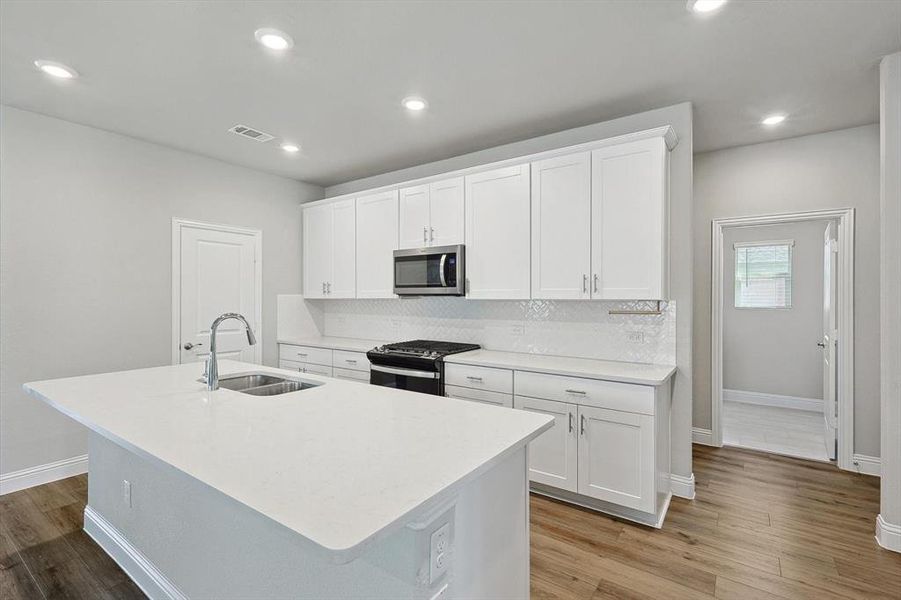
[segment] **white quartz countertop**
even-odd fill
[[[196,363],[27,383],[24,389],[89,428],[144,457],[170,465],[301,535],[335,562],[346,562],[359,556],[369,544],[415,518],[416,513],[448,497],[551,426],[552,418],[541,414],[327,378],[222,359],[219,375],[256,371],[275,372],[290,377],[323,382],[319,387],[276,396],[259,397],[223,389],[211,393],[198,381],[203,365]]]
[[[660,385],[668,380],[676,370],[676,366],[625,362],[521,353],[494,351],[481,349],[452,355],[444,359],[446,363],[452,363],[501,368],[580,377],[646,385]]]
[[[313,336],[307,337],[279,337],[277,341],[281,344],[289,344],[359,352],[366,352],[377,346],[388,343],[376,340],[339,337],[323,336]]]

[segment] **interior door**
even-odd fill
[[[430,218],[429,185],[424,185],[400,189],[399,201],[399,247],[404,249],[426,247],[428,242]]]
[[[576,416],[578,409],[577,405],[554,401],[518,396],[514,396],[514,408],[549,415],[554,418],[554,425],[531,442],[528,449],[529,473],[530,480],[573,492],[577,491],[577,480],[578,466],[576,432]]]
[[[832,460],[836,460],[838,406],[837,383],[837,366],[836,361],[838,349],[837,310],[837,245],[834,222],[827,225],[824,235],[823,328],[823,337],[820,344],[823,354],[823,382],[825,446],[828,457]]]
[[[208,356],[211,324],[220,315],[227,312],[239,312],[251,323],[258,337],[261,324],[257,321],[259,291],[256,287],[261,280],[257,275],[257,258],[260,241],[259,232],[243,232],[219,229],[211,226],[180,224],[179,306],[179,335],[176,341],[179,346],[179,364],[204,360]],[[219,326],[217,336],[217,357],[257,363],[261,362],[260,345],[249,347],[242,323],[230,319]]]
[[[462,177],[458,177],[430,184],[429,199],[430,224],[429,239],[432,246],[455,245],[464,243],[464,181]]]

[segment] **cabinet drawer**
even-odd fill
[[[295,345],[281,344],[279,350],[279,359],[316,364],[332,367],[332,350],[323,348]]]
[[[370,366],[369,360],[367,358],[365,353],[337,350],[333,350],[333,360],[332,365],[337,368],[361,371],[368,371]]]
[[[517,371],[515,379],[515,395],[548,399],[613,410],[652,415],[654,414],[654,387],[622,383],[522,371]]]
[[[332,370],[335,378],[360,382],[369,383],[370,379],[370,375],[368,371],[361,371],[334,367]]]
[[[511,370],[455,364],[445,364],[445,381],[446,385],[458,386],[504,393],[513,394],[513,374]]]
[[[279,367],[283,369],[288,369],[304,373],[333,377],[333,370],[331,366],[318,365],[316,364],[285,360],[279,360]]]
[[[461,387],[450,385],[445,385],[445,396],[450,398],[463,399],[512,408],[513,406],[513,395],[496,392]]]

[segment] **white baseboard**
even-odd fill
[[[671,491],[674,496],[691,500],[695,498],[695,478],[693,472],[690,477],[686,477],[678,475],[671,474]]]
[[[703,445],[714,446],[712,430],[703,428],[693,427],[692,430],[692,442]]]
[[[186,596],[148,559],[123,536],[121,532],[90,506],[86,506],[84,512],[84,530],[122,569],[151,600],[165,599],[170,600],[188,600]]]
[[[881,461],[879,457],[874,457],[858,454],[854,454],[852,457],[852,465],[859,473],[868,475],[881,476]]]
[[[901,553],[901,525],[891,524],[883,520],[882,515],[877,515],[876,532],[876,539],[878,544],[885,549]]]
[[[88,469],[88,457],[87,454],[0,475],[0,495],[3,495],[66,478],[85,473]]]
[[[737,390],[723,389],[723,402],[727,401],[759,405],[770,406],[823,413],[823,400],[807,398]]]

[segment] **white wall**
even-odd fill
[[[723,289],[723,389],[755,392],[822,400],[823,386],[822,350],[815,344],[822,340],[823,308],[823,250],[826,221],[806,222],[755,227],[729,228],[724,231]],[[768,240],[793,240],[792,257],[792,307],[787,309],[764,309],[736,308],[734,304],[734,243],[764,241]]]
[[[882,522],[877,530],[877,536],[881,544],[901,553],[901,52],[883,58],[880,66],[881,108],[881,226],[882,232],[881,259],[881,318],[882,322],[881,369],[881,405],[882,411],[881,464],[882,472],[880,518]]]
[[[263,233],[263,315],[264,363],[276,365],[276,294],[300,292],[300,202],[321,198],[322,189],[111,133],[4,106],[0,108],[0,286],[0,474],[85,454],[87,441],[81,427],[20,391],[26,381],[168,364],[171,359],[171,218],[176,217],[262,229]]]
[[[690,102],[667,107],[484,150],[410,168],[341,184],[326,188],[326,195],[332,197],[478,165],[665,125],[672,125],[679,139],[679,144],[670,155],[670,255],[671,295],[676,311],[676,373],[673,391],[672,446],[672,469],[675,476],[691,477],[692,361],[692,299],[693,255],[692,184],[692,108]]]
[[[694,321],[694,426],[709,429],[711,414],[710,372],[710,293],[711,281],[710,232],[712,219],[848,207],[856,207],[855,290],[855,453],[879,456],[879,263],[879,132],[877,124],[700,154],[694,158],[695,191],[694,196]]]

